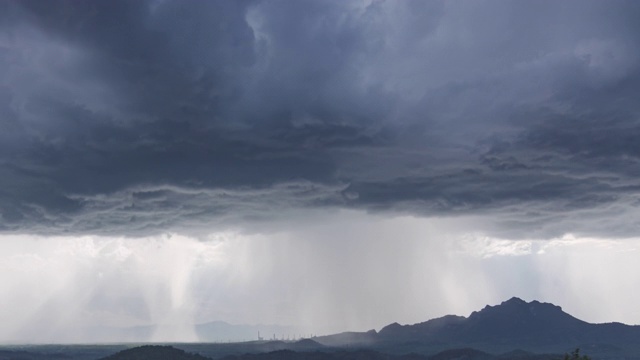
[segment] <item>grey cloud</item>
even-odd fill
[[[350,207],[374,211],[408,212],[425,216],[487,214],[497,217],[495,231],[555,233],[597,230],[579,218],[591,210],[607,219],[619,213],[634,214],[637,190],[638,148],[633,140],[638,130],[637,94],[639,90],[638,2],[475,1],[459,2],[233,1],[202,2],[162,1],[65,2],[25,1],[4,3],[0,23],[0,209],[2,230],[27,232],[140,234],[219,223],[251,222],[298,208]],[[611,233],[623,236],[636,230],[630,225]],[[304,184],[304,191],[286,184]]]
[[[73,213],[67,209],[58,209],[51,206],[31,206],[20,215],[26,214],[38,222],[34,224],[29,224],[31,232],[47,234],[84,233],[100,235],[123,234],[130,236],[141,236],[161,232],[179,232],[184,234],[205,235],[213,228],[220,229],[232,228],[240,224],[248,224],[267,221],[281,221],[298,216],[290,209],[312,209],[342,202],[339,192],[345,185],[326,186],[304,181],[289,181],[266,187],[247,187],[208,189],[203,187],[145,186],[132,187],[112,193],[89,195],[75,195],[64,199],[82,209]],[[11,220],[7,230],[20,230],[21,223],[11,227]],[[58,208],[62,201],[55,198]]]

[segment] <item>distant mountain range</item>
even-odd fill
[[[145,353],[154,353],[159,360],[165,352],[168,358],[199,358],[193,354],[213,359],[238,360],[312,359],[323,360],[371,359],[390,360],[444,360],[457,359],[480,360],[504,360],[509,359],[538,360],[561,359],[563,354],[578,348],[593,359],[640,359],[640,326],[632,326],[619,323],[591,324],[565,313],[559,306],[536,301],[526,302],[518,298],[513,298],[495,306],[487,306],[467,317],[450,315],[411,325],[390,324],[379,331],[349,332],[296,341],[262,340],[233,343],[188,343],[170,344],[175,348],[161,347],[148,347],[142,350],[126,349],[134,344],[122,345],[125,349],[98,345],[88,346],[38,346],[0,349],[0,360],[17,358],[37,360],[62,356],[68,359],[81,360],[96,359],[98,353],[108,355],[120,350],[126,350],[109,359],[143,359]],[[257,335],[258,328],[229,325],[221,322],[201,324],[195,329],[201,337],[228,337]],[[146,334],[150,329],[144,328],[138,335]],[[283,334],[286,328],[279,328]]]
[[[540,353],[563,353],[579,347],[593,354],[612,356],[625,356],[631,354],[640,354],[640,326],[631,326],[619,323],[593,324],[580,320],[564,312],[561,307],[552,304],[535,301],[527,302],[515,297],[496,306],[489,306],[466,317],[449,315],[413,325],[390,324],[378,331],[343,333],[315,338],[319,343],[329,346],[369,347],[395,353],[405,353],[410,352],[429,353],[454,348],[472,348],[495,353],[501,353],[517,349]]]

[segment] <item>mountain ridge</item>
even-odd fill
[[[495,353],[505,352],[517,349],[539,353],[550,352],[561,353],[570,351],[577,347],[588,347],[613,351],[640,348],[640,326],[617,323],[609,323],[595,324],[584,321],[564,312],[560,306],[535,300],[528,302],[516,297],[512,298],[494,306],[488,305],[478,311],[474,311],[467,317],[455,315],[448,315],[409,325],[392,323],[382,328],[379,332],[371,331],[364,333],[349,333],[348,337],[338,334],[317,338],[318,343],[333,346],[358,345],[385,348],[401,351],[411,348],[428,349],[438,349],[471,347]],[[358,343],[358,339],[367,340]]]

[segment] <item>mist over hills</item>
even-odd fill
[[[204,342],[219,341],[248,341],[257,339],[259,335],[264,339],[278,340],[300,338],[299,330],[291,326],[269,325],[250,325],[242,324],[238,325],[232,324],[222,321],[214,321],[196,325],[195,330],[199,340]]]
[[[193,325],[193,331],[196,338],[189,341],[208,342],[239,342],[257,340],[259,335],[266,339],[271,340],[300,339],[302,335],[299,330],[291,326],[258,324],[254,325],[244,324],[232,324],[222,321],[212,321]],[[161,325],[148,325],[146,326],[114,327],[98,326],[78,329],[61,338],[63,343],[117,343],[121,342],[134,343],[141,343],[163,341],[163,338],[158,339],[156,334],[178,334],[184,326]]]

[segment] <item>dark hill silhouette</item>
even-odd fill
[[[290,345],[289,349],[297,351],[305,351],[320,350],[324,348],[325,348],[325,346],[311,339],[303,339],[298,341],[297,341]]]
[[[535,301],[528,303],[518,298],[513,298],[497,306],[487,306],[482,310],[471,314],[465,324],[465,334],[468,340],[489,340],[499,337],[510,340],[526,341],[531,340],[537,342],[560,341],[568,343],[579,341],[580,333],[591,325],[562,311],[561,307],[552,304]]]
[[[257,343],[252,346],[250,350],[258,352],[269,352],[281,350],[305,351],[320,350],[326,346],[310,339],[303,339],[293,342],[289,342],[281,341],[277,340]]]
[[[222,358],[222,360],[510,360],[514,359],[521,360],[557,360],[561,359],[561,355],[538,355],[526,353],[522,353],[512,358],[507,354],[503,355],[494,355],[473,349],[466,348],[446,350],[430,356],[419,354],[394,355],[366,349],[347,351],[307,352],[296,352],[288,350],[283,350],[267,353],[235,355]]]
[[[275,352],[255,354],[248,354],[224,357],[222,360],[390,360],[397,359],[397,357],[370,350],[346,351],[322,352],[296,352],[288,350],[275,351]],[[424,356],[418,360],[427,360]]]
[[[429,360],[449,360],[456,359],[460,360],[465,359],[488,360],[493,360],[497,358],[494,356],[478,350],[467,348],[463,348],[461,349],[454,349],[446,350],[429,357]]]
[[[474,312],[467,318],[459,316],[447,316],[412,325],[399,325],[394,323],[382,329],[378,334],[381,339],[389,340],[428,339],[432,341],[498,341],[503,340],[508,342],[517,341],[532,341],[537,342],[560,341],[573,343],[579,339],[582,332],[591,325],[566,313],[558,306],[551,304],[534,301],[528,303],[518,298],[513,298],[496,306],[487,306],[480,311]]]
[[[518,349],[541,353],[563,353],[578,347],[608,354],[640,353],[640,326],[631,326],[618,323],[598,324],[587,323],[564,312],[561,307],[552,304],[535,301],[527,302],[515,297],[495,306],[487,306],[481,310],[473,313],[468,317],[450,315],[411,325],[390,324],[378,332],[372,331],[364,333],[346,333],[323,337],[316,339],[323,344],[344,344],[368,346],[393,352],[407,352],[412,351],[425,352],[456,348],[473,348],[494,353],[502,353]]]
[[[110,356],[101,359],[104,360],[151,360],[149,359],[158,360],[209,360],[211,359],[195,354],[190,354],[181,349],[177,349],[171,346],[147,345],[124,350]]]

